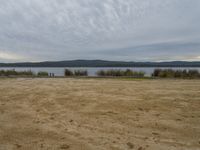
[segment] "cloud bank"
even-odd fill
[[[12,0],[0,0],[0,62],[27,61],[61,60],[78,59],[98,59],[117,60],[140,61],[195,60],[199,60],[200,52],[200,0],[125,0],[73,0]]]

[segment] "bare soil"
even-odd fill
[[[127,150],[131,149],[136,150],[200,150],[200,80],[139,80],[95,79],[22,79],[0,79],[0,150],[63,150],[67,149],[72,150]]]

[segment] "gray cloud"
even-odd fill
[[[179,60],[199,60],[200,52],[200,0],[155,0],[100,0],[38,0],[0,0],[0,61],[32,61],[55,60],[80,59],[97,59],[147,61]]]

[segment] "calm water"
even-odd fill
[[[0,70],[8,70],[15,69],[17,71],[26,71],[30,70],[34,72],[34,73],[38,73],[40,71],[44,71],[50,73],[54,73],[56,77],[57,76],[64,76],[64,71],[65,69],[69,69],[73,71],[74,70],[87,70],[89,76],[96,76],[96,72],[100,70],[118,69],[123,70],[130,69],[134,71],[142,71],[146,73],[145,76],[151,76],[152,72],[153,74],[154,69],[158,68],[160,67],[114,67],[116,68],[110,67],[97,67],[99,68],[93,67],[84,67],[78,68],[80,67],[72,68],[61,68],[49,67],[51,68],[43,67],[32,67],[28,68],[22,67],[0,67]],[[177,69],[181,70],[185,69],[189,70],[190,69],[194,69],[200,71],[200,66],[199,68],[195,67],[185,68],[172,67],[174,68],[168,67],[170,68],[160,68],[163,69],[172,69],[177,70]]]

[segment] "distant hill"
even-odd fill
[[[0,67],[200,67],[200,61],[198,62],[191,62],[181,61],[163,62],[135,62],[117,61],[113,61],[95,60],[71,60],[69,61],[55,61],[37,62],[31,62],[13,63],[0,63]]]

